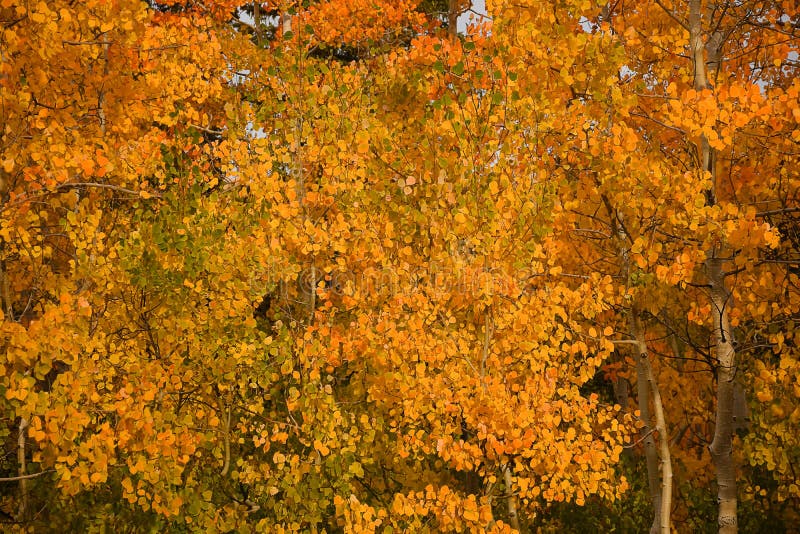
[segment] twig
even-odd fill
[[[141,192],[110,184],[95,183],[87,182],[61,184],[54,188],[58,190],[63,189],[73,189],[83,187],[90,187],[108,189],[129,194],[136,196],[140,196]],[[161,197],[156,193],[147,193],[154,197],[159,198]]]
[[[758,212],[756,213],[756,217],[762,217],[781,214],[794,213],[800,212],[800,207],[793,207],[791,208],[785,208],[773,210]]]
[[[643,442],[645,440],[652,434],[657,430],[653,427],[651,430],[642,436],[637,440],[629,445],[626,445],[622,447],[624,448],[632,448]]]
[[[104,40],[76,41],[63,40],[62,39],[62,43],[66,45],[76,46],[89,45],[108,45],[112,44],[112,41]]]
[[[16,481],[32,479],[54,471],[56,470],[51,469],[36,473],[10,477],[0,477],[0,482],[16,482]]]
[[[211,135],[221,135],[225,133],[225,130],[215,130],[208,127],[205,127],[191,123],[189,123],[188,126]]]
[[[663,4],[661,0],[655,0],[657,5],[663,9],[669,16],[681,26],[689,32],[689,27],[685,22],[681,20],[669,9]]]

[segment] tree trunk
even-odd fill
[[[662,501],[662,489],[659,480],[658,455],[653,434],[654,430],[651,426],[650,401],[652,382],[650,381],[649,364],[646,351],[642,352],[642,343],[636,343],[639,354],[637,361],[637,388],[640,417],[643,424],[642,431],[646,461],[649,491],[654,513],[654,518],[650,530],[650,534],[655,534],[661,531]],[[636,323],[632,318],[631,325],[634,338],[639,341]]]
[[[713,257],[707,260],[708,275],[711,287],[712,312],[716,340],[717,376],[717,405],[714,437],[709,449],[716,468],[719,507],[718,522],[720,534],[734,534],[738,531],[737,522],[737,496],[736,473],[732,451],[734,423],[734,397],[736,366],[731,329],[727,311],[730,305],[730,295],[726,288],[722,268],[722,260]]]
[[[649,491],[654,510],[653,521],[650,530],[651,534],[662,532],[664,527],[669,528],[669,505],[665,512],[662,508],[664,496],[659,478],[659,466],[658,455],[653,434],[655,429],[651,427],[650,399],[652,393],[654,397],[657,392],[657,387],[650,368],[640,320],[638,307],[634,304],[629,311],[629,327],[639,352],[637,360],[637,389],[640,418],[643,424],[642,431],[642,438],[646,461]],[[626,277],[630,282],[630,253],[627,243],[631,241],[622,221],[621,215],[616,211],[607,197],[602,194],[602,199],[618,239],[618,252],[623,261],[623,269]],[[671,501],[671,464],[670,466],[670,494],[666,499]],[[667,521],[662,523],[663,514],[666,513]],[[659,394],[657,408],[661,410]],[[667,448],[667,462],[669,457]]]
[[[729,318],[729,311],[732,305],[731,296],[726,286],[720,247],[715,245],[707,254],[706,267],[710,287],[717,366],[717,405],[714,438],[709,449],[715,465],[718,488],[718,524],[720,534],[734,534],[738,532],[737,521],[737,497],[736,472],[732,451],[734,408],[734,382],[736,371],[736,358]],[[712,89],[707,64],[718,71],[721,65],[722,35],[715,31],[709,38],[707,43],[703,43],[701,9],[701,0],[691,0],[689,6],[689,20],[690,42],[694,72],[694,90]],[[716,174],[715,155],[705,136],[701,136],[699,153],[702,170],[710,174],[712,187],[707,196],[707,205],[716,204]]]
[[[280,24],[283,35],[291,31],[292,31],[292,17],[288,10],[282,10],[280,17]]]
[[[503,470],[504,480],[506,488],[507,498],[507,508],[511,527],[520,532],[521,531],[516,503],[516,499],[512,491],[512,474],[509,465],[504,465]]]
[[[18,521],[25,522],[28,511],[28,478],[25,476],[27,472],[26,457],[26,434],[29,423],[27,419],[22,417],[19,424],[18,431],[18,465],[19,487],[20,498],[17,516]]]
[[[454,39],[456,38],[458,29],[457,28],[458,12],[458,8],[459,0],[448,0],[448,33],[451,38]]]
[[[261,12],[261,1],[257,0],[253,2],[253,15],[254,21],[256,42],[257,46],[262,47],[262,35]]]
[[[633,334],[638,346],[637,376],[641,392],[643,380],[652,395],[654,413],[656,421],[655,430],[658,436],[658,450],[661,462],[660,466],[661,478],[660,486],[654,474],[655,470],[650,461],[655,458],[655,449],[652,433],[648,436],[652,451],[648,451],[648,477],[655,510],[654,523],[650,530],[665,534],[670,534],[670,517],[672,502],[672,485],[673,477],[667,430],[662,400],[659,389],[652,370],[644,335],[644,329],[638,311],[634,309],[632,313],[632,326]],[[640,400],[640,406],[647,403],[648,399]],[[654,492],[654,483],[656,487]]]

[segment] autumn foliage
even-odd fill
[[[800,173],[800,14],[796,2],[661,0],[642,2],[493,0],[480,15],[477,5],[453,0],[185,1],[102,0],[37,2],[0,0],[0,442],[0,519],[8,531],[31,532],[627,532],[786,532],[800,521],[800,386]]]

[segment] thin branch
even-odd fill
[[[482,387],[485,393],[486,388],[485,379],[486,367],[486,363],[490,354],[490,344],[493,327],[491,317],[491,310],[490,308],[486,310],[484,320],[484,341],[481,361],[480,376]]]
[[[75,183],[61,184],[57,186],[52,190],[42,189],[44,190],[17,198],[14,201],[5,203],[0,209],[0,213],[8,209],[25,203],[31,201],[36,198],[62,190],[68,190],[83,187],[91,187],[111,190],[124,193],[143,198],[142,194],[146,194],[153,198],[162,198],[160,194],[147,191],[136,191],[122,187],[109,184],[95,183],[85,183]]]
[[[784,208],[780,209],[757,212],[756,215],[758,217],[764,217],[774,215],[793,213],[800,212],[800,207],[793,207],[791,208]]]
[[[132,48],[132,50],[136,50],[138,52],[146,52],[161,51],[170,50],[187,47],[190,45],[184,44],[172,44],[170,45],[166,45],[157,47],[139,48]]]
[[[676,22],[682,27],[688,31],[689,31],[689,27],[685,22],[681,20],[669,9],[663,4],[661,0],[655,0],[657,5],[662,8],[665,13],[666,13]]]
[[[83,187],[91,187],[112,190],[129,194],[136,196],[140,196],[141,192],[110,184],[83,182],[62,184],[56,186],[56,190],[67,189],[73,189]],[[160,198],[160,195],[156,193],[149,193],[152,197]]]
[[[51,469],[40,472],[31,474],[9,477],[0,477],[0,482],[16,482],[22,480],[26,480],[36,478],[45,474],[47,474],[55,471],[54,469]]]
[[[82,41],[78,41],[62,40],[62,43],[66,45],[76,46],[89,45],[108,45],[112,44],[112,41],[106,40],[98,40]]]
[[[190,127],[209,134],[212,135],[221,135],[225,133],[225,130],[215,130],[210,128],[197,125],[192,123],[186,124]]]
[[[672,130],[681,134],[686,135],[685,131],[679,128],[665,123],[648,115],[642,114],[643,113],[630,112],[630,115],[633,116],[645,119],[660,125],[668,129]]]
[[[628,449],[633,448],[640,444],[644,441],[656,431],[656,429],[652,428],[647,433],[643,435],[638,439],[634,442],[629,445],[624,445],[623,448],[627,448]]]

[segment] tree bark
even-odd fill
[[[714,437],[709,449],[715,465],[718,488],[718,524],[720,534],[734,534],[738,532],[737,521],[737,495],[736,472],[732,451],[733,447],[734,411],[734,382],[736,371],[736,357],[729,317],[729,310],[732,305],[731,296],[726,285],[719,243],[707,252],[706,269],[710,287],[717,368],[717,404]],[[722,35],[715,31],[708,39],[707,43],[703,42],[702,27],[701,0],[691,0],[689,6],[689,20],[690,42],[694,72],[694,90],[712,89],[706,63],[718,71],[721,65]],[[706,138],[702,135],[699,148],[699,153],[702,170],[710,175],[712,186],[707,195],[707,205],[716,204],[716,174],[715,155]]]
[[[17,521],[25,521],[28,508],[28,479],[32,477],[26,476],[27,469],[26,460],[26,434],[29,423],[26,418],[22,417],[19,424],[18,431],[18,474],[20,498],[17,517]]]
[[[459,0],[448,0],[448,33],[451,39],[455,39],[457,36],[457,22],[459,14],[458,9]]]
[[[653,434],[652,422],[650,410],[650,401],[651,395],[657,387],[650,368],[640,320],[638,307],[634,304],[629,311],[629,328],[639,351],[639,358],[637,358],[637,393],[640,418],[643,423],[642,438],[646,461],[649,491],[654,511],[653,520],[650,530],[651,534],[661,533],[664,526],[662,522],[664,497],[659,479],[659,461]],[[602,199],[608,213],[613,228],[618,239],[618,252],[623,262],[623,269],[626,277],[630,282],[630,253],[627,243],[631,241],[622,221],[621,215],[616,211],[607,197],[603,194]],[[669,505],[666,511],[667,519],[666,528],[669,529]],[[670,493],[671,491],[671,465],[670,467]],[[660,406],[660,394],[658,397]]]
[[[260,48],[262,45],[262,35],[261,12],[261,0],[257,0],[253,2],[253,14],[255,30],[256,43]]]
[[[510,525],[519,532],[521,531],[515,497],[512,491],[512,475],[510,467],[504,464],[503,469],[504,480],[506,488],[507,497],[507,507]]]
[[[649,365],[646,350],[642,354],[642,343],[638,342],[640,337],[637,332],[636,321],[631,318],[632,334],[637,341],[637,347],[639,354],[637,361],[637,389],[640,418],[643,424],[642,431],[647,470],[649,492],[654,512],[654,518],[650,530],[650,534],[655,534],[661,532],[662,501],[662,488],[659,480],[658,455],[653,434],[654,430],[651,426],[650,402],[651,388],[654,383],[650,381]],[[637,313],[632,311],[631,315]]]
[[[661,480],[660,485],[653,475],[655,469],[651,472],[651,458],[655,456],[655,445],[651,445],[652,452],[648,456],[648,478],[656,512],[651,532],[655,531],[664,534],[670,534],[670,517],[672,502],[672,487],[673,477],[667,430],[662,400],[658,386],[650,362],[644,334],[644,330],[638,310],[633,309],[632,325],[633,334],[638,346],[637,377],[640,383],[646,382],[647,388],[652,395],[654,413],[656,421],[655,430],[658,436],[658,450],[660,458],[660,468]],[[647,403],[648,399],[640,400],[640,406]],[[646,438],[653,442],[652,433]],[[657,487],[654,493],[654,482]]]
[[[281,29],[283,34],[292,31],[292,17],[290,13],[289,13],[287,9],[283,9],[280,16],[280,23]]]
[[[733,457],[734,403],[734,396],[736,368],[736,356],[732,341],[731,327],[727,310],[730,305],[730,295],[725,285],[721,259],[712,256],[706,261],[711,291],[713,321],[716,340],[717,376],[717,405],[714,437],[709,449],[716,468],[718,488],[718,524],[720,534],[734,534],[738,531],[737,522],[737,491],[736,470]]]

